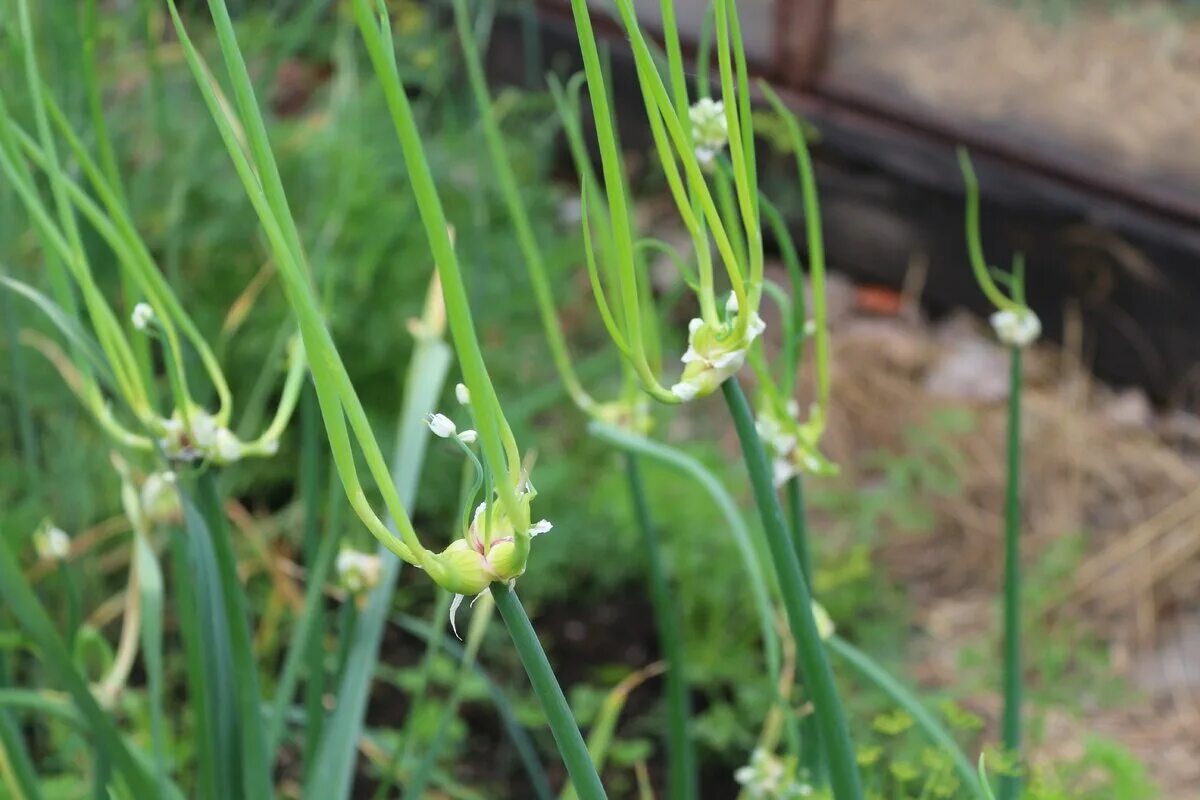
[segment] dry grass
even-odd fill
[[[1049,25],[1033,14],[990,0],[838,0],[831,68],[831,75],[910,98],[916,104],[963,123],[982,124],[1033,144],[1048,144],[1081,152],[1090,161],[1139,176],[1200,181],[1200,164],[1195,155],[1195,122],[1200,111],[1200,20],[1186,18],[1168,3],[1143,1],[1119,13],[1082,7],[1061,26]]]
[[[1086,538],[1086,553],[1074,576],[1037,603],[1048,624],[1067,617],[1108,642],[1115,670],[1131,678],[1145,696],[1118,710],[1095,709],[1082,720],[1051,713],[1041,759],[1070,758],[1088,730],[1114,736],[1143,758],[1170,797],[1185,797],[1200,781],[1200,619],[1200,493],[1197,468],[1181,447],[1158,432],[1160,418],[1136,394],[1117,393],[1092,381],[1078,355],[1082,336],[1077,324],[1067,331],[1065,346],[1041,344],[1027,356],[1023,491],[1024,559],[1031,565],[1058,537],[1080,531]],[[994,630],[995,605],[1001,574],[1006,357],[977,322],[958,317],[933,325],[913,314],[879,319],[854,311],[853,289],[842,284],[831,295],[834,317],[835,411],[827,446],[852,481],[870,481],[869,473],[853,473],[862,453],[884,449],[903,453],[905,431],[927,419],[932,408],[970,408],[978,422],[973,432],[957,441],[963,492],[935,500],[935,525],[920,533],[888,538],[879,555],[909,592],[932,647],[918,673],[932,683],[954,683],[955,658],[963,642],[978,641],[980,630]],[[981,711],[994,720],[999,698],[983,698]]]

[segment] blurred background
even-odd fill
[[[1027,358],[1025,532],[1030,757],[1061,775],[1065,798],[1194,798],[1200,782],[1200,483],[1200,3],[1180,0],[745,0],[739,6],[752,65],[810,125],[830,261],[834,392],[827,448],[842,474],[809,483],[821,599],[842,631],[914,684],[969,741],[996,741],[1006,356],[993,342],[965,255],[962,188],[954,147],[968,146],[981,178],[985,248],[995,264],[1026,254],[1030,300],[1048,334]],[[616,455],[591,437],[553,375],[518,249],[487,161],[446,5],[389,0],[401,62],[465,268],[486,357],[520,441],[536,448],[540,513],[554,521],[520,586],[579,718],[586,724],[615,682],[658,657],[643,561]],[[306,245],[329,285],[331,327],[382,441],[389,441],[411,343],[404,321],[419,314],[431,265],[390,122],[346,7],[336,0],[230,0]],[[111,0],[99,3],[104,105],[139,228],[200,328],[216,343],[250,430],[281,377],[261,368],[287,346],[288,312],[255,223],[159,2]],[[48,513],[91,548],[75,567],[92,624],[111,633],[127,551],[111,537],[119,507],[106,442],[29,341],[54,331],[16,298],[0,294],[0,531],[21,543]],[[577,184],[545,84],[548,71],[566,76],[580,68],[569,6],[556,0],[505,0],[483,6],[478,27],[503,128],[555,282],[561,315],[585,380],[600,384],[616,375],[616,357],[595,314],[582,262]],[[682,606],[707,797],[730,797],[770,699],[751,616],[752,599],[716,510],[678,473],[645,468]],[[263,660],[278,658],[300,581],[295,430],[277,458],[231,470],[232,518],[251,546],[244,563]],[[455,782],[488,797],[527,797],[529,788],[480,685],[473,688],[444,755]],[[623,138],[643,229],[667,241],[686,241],[651,159],[631,62],[616,27],[605,26]],[[660,691],[652,683],[631,693],[609,757],[613,797],[633,797],[635,763],[662,775]],[[742,501],[749,492],[720,410],[700,402],[663,417],[657,432],[704,461]],[[411,707],[423,644],[396,627],[388,634],[367,721],[384,749]],[[72,118],[87,120],[75,2],[40,3],[48,77]],[[415,510],[419,530],[434,541],[457,512],[457,454],[434,446]],[[37,243],[9,188],[0,183],[0,261],[10,273],[37,282]],[[804,224],[792,166],[763,124],[763,185],[799,236]],[[849,686],[848,707],[873,742],[919,759],[919,738],[887,724],[884,699]],[[518,715],[548,739],[502,631],[494,630],[481,660],[512,689]],[[433,607],[429,583],[406,571],[395,604],[418,617]],[[382,766],[364,754],[355,787],[366,798],[386,783]],[[210,56],[215,52],[203,2],[187,3],[189,26]],[[706,4],[677,3],[684,35],[695,44]],[[20,82],[11,44],[0,59],[0,86],[11,91]],[[116,269],[97,245],[97,267],[119,297]],[[370,537],[345,513],[345,539],[366,548]],[[447,657],[431,691],[447,691],[454,664]],[[671,297],[676,276],[656,268],[656,289]],[[681,332],[693,310],[677,303],[671,314]],[[49,476],[34,493],[28,465]],[[640,0],[649,22],[659,4]]]

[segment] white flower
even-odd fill
[[[228,464],[240,460],[242,456],[242,442],[227,427],[219,427],[214,434],[212,446],[212,453],[219,462]]]
[[[462,382],[455,385],[455,395],[458,402],[464,406],[469,405],[470,401],[470,393],[467,387]]]
[[[477,432],[472,429],[467,429],[458,434],[457,438],[463,443],[469,445],[474,444],[477,440]]]
[[[216,443],[219,431],[219,427],[215,418],[205,410],[195,407],[190,415],[189,421],[195,448],[205,452],[210,451]]]
[[[792,460],[784,457],[778,457],[772,460],[774,486],[779,487],[792,478],[800,474],[800,471]]]
[[[718,154],[725,146],[728,140],[728,125],[723,102],[706,97],[699,100],[690,107],[688,115],[692,128],[692,136],[696,157],[703,167],[710,165]]]
[[[155,313],[152,307],[147,302],[139,302],[135,306],[131,314],[131,320],[134,328],[140,331],[145,331],[154,319]]]
[[[344,546],[338,553],[335,565],[339,582],[343,589],[354,596],[370,591],[378,584],[382,573],[382,564],[378,556]]]
[[[765,446],[774,454],[780,456],[790,453],[797,443],[797,439],[795,435],[788,432],[774,416],[761,412],[756,422],[756,429]]]
[[[164,428],[164,434],[159,440],[159,444],[168,458],[176,459],[183,458],[185,449],[184,442],[184,429],[182,421],[175,417],[167,419],[162,419],[161,422]]]
[[[51,561],[63,561],[68,557],[70,549],[70,538],[67,533],[60,528],[51,524],[46,524],[34,534],[34,542],[36,553],[40,559]]]
[[[745,795],[753,800],[792,800],[812,795],[812,787],[798,778],[794,759],[782,759],[758,747],[753,753],[749,764],[739,768],[734,775],[736,781],[744,787]]]
[[[820,452],[819,445],[824,428],[821,409],[815,403],[810,410],[810,420],[802,424],[797,419],[799,404],[792,398],[785,403],[785,414],[781,414],[773,404],[767,404],[759,410],[756,420],[756,429],[772,461],[775,485],[780,486],[792,477],[805,473],[817,475],[836,475],[837,467]]]
[[[440,413],[433,413],[426,416],[426,421],[432,433],[441,438],[448,438],[456,433],[457,428],[454,422],[444,415]]]
[[[1017,310],[1002,310],[994,312],[990,318],[991,325],[1001,343],[1009,347],[1025,347],[1038,339],[1042,330],[1040,321],[1036,314],[1029,308],[1022,308]]]

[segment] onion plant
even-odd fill
[[[1020,502],[1022,351],[1040,337],[1042,327],[1039,318],[1025,302],[1024,261],[1019,254],[1014,257],[1012,271],[1005,273],[988,266],[984,253],[980,231],[979,186],[969,154],[961,148],[957,154],[966,189],[965,228],[968,254],[973,273],[985,297],[995,308],[990,321],[999,342],[1008,349],[1010,364],[1007,428],[1007,460],[1004,523],[1003,650],[1003,696],[1002,739],[1007,759],[1011,759],[1013,768],[1000,777],[999,800],[1014,800],[1020,793],[1019,769],[1021,754],[1021,707],[1022,703],[1021,636]]]
[[[266,787],[269,773],[261,768],[261,711],[244,603],[214,477],[217,468],[248,458],[272,456],[294,410],[305,373],[304,350],[294,345],[275,415],[259,436],[246,440],[233,431],[233,397],[216,356],[153,259],[128,206],[99,102],[93,47],[85,48],[84,84],[91,103],[91,135],[100,154],[94,157],[41,76],[33,17],[28,0],[18,0],[15,31],[22,56],[25,97],[0,94],[0,171],[24,207],[41,247],[43,268],[52,296],[9,275],[0,276],[5,287],[32,302],[66,339],[68,352],[37,336],[26,339],[49,359],[116,450],[113,461],[121,480],[120,496],[133,534],[119,643],[104,676],[91,686],[35,596],[5,543],[0,548],[0,590],[57,682],[66,688],[95,744],[94,781],[98,795],[120,782],[135,796],[180,796],[169,774],[163,662],[163,583],[159,557],[151,543],[152,526],[179,490],[189,537],[171,536],[178,571],[193,578],[180,584],[176,596],[188,670],[188,692],[196,713],[199,760],[207,764],[198,782],[204,792],[236,796],[225,787]],[[120,703],[140,650],[146,673],[152,755],[147,757],[127,742],[110,713]],[[94,232],[115,259],[126,306],[122,315],[107,296],[91,264],[101,248],[84,242]],[[62,536],[50,529],[41,554],[62,557]],[[197,360],[208,386],[198,391],[187,366]],[[20,104],[29,108],[33,120],[32,133],[12,113]],[[85,41],[94,41],[94,14],[85,14]],[[166,376],[167,393],[160,392],[158,362]],[[215,768],[217,752],[224,747],[222,775]],[[213,411],[200,399],[212,394],[217,402]],[[20,794],[37,798],[41,793],[25,785]]]
[[[19,196],[42,243],[53,298],[42,295],[37,289],[8,275],[1,278],[6,286],[32,301],[62,333],[71,347],[71,370],[60,369],[68,385],[115,445],[124,449],[177,462],[231,463],[247,457],[272,455],[296,405],[304,372],[303,349],[293,348],[285,386],[274,418],[258,437],[245,442],[231,431],[232,397],[225,377],[211,348],[166,281],[134,225],[116,175],[92,156],[43,82],[38,66],[28,0],[17,2],[28,97],[35,123],[32,135],[10,114],[10,104],[0,95],[0,170]],[[130,290],[125,324],[102,291],[93,272],[79,219],[80,214],[111,249]],[[198,402],[185,367],[193,350],[217,399],[217,409],[210,412]],[[160,342],[171,397],[168,408],[158,406],[155,374],[146,347],[148,339]],[[87,188],[69,177],[59,154],[61,139],[89,182]],[[44,174],[52,199],[48,205],[38,192],[37,172]],[[105,128],[95,125],[102,151],[108,150]],[[89,336],[77,321],[85,315],[92,329]],[[120,399],[121,407],[114,409],[108,397]]]
[[[587,4],[581,0],[572,3],[600,151],[605,201],[613,231],[613,251],[604,255],[615,263],[614,278],[607,287],[593,276],[596,300],[608,332],[650,396],[668,405],[689,402],[721,390],[737,431],[786,610],[821,733],[832,786],[836,798],[861,798],[858,770],[844,715],[813,613],[811,597],[796,548],[786,529],[769,461],[750,406],[735,376],[764,327],[758,312],[764,291],[764,261],[753,119],[746,60],[735,3],[719,0],[713,8],[721,100],[703,99],[690,103],[672,2],[662,3],[666,58],[665,79],[639,25],[632,1],[618,0],[617,10],[632,46],[640,88],[659,163],[680,217],[692,241],[696,267],[695,295],[700,315],[691,322],[682,376],[667,388],[650,365],[639,310],[639,294],[644,291],[637,274],[627,192],[615,136],[614,120]],[[718,183],[710,179],[714,158],[727,146],[732,183],[731,201],[721,202]],[[727,303],[717,303],[716,260],[731,291]],[[610,312],[613,306],[625,309],[620,320]]]
[[[227,104],[187,33],[174,2],[168,4],[189,65],[267,237],[310,359],[311,371],[336,467],[352,507],[369,531],[399,558],[420,568],[458,601],[490,591],[547,717],[564,762],[581,798],[600,798],[606,796],[552,668],[512,587],[526,568],[533,537],[551,527],[547,521],[533,522],[530,508],[536,494],[486,368],[474,328],[466,290],[451,235],[407,95],[398,73],[386,9],[367,0],[354,0],[352,10],[391,113],[443,291],[447,317],[466,388],[464,395],[475,429],[459,432],[457,425],[444,415],[431,415],[429,423],[434,434],[454,441],[478,472],[473,496],[482,490],[483,500],[472,514],[466,506],[452,543],[440,551],[428,550],[418,538],[339,353],[327,329],[308,274],[307,257],[285,193],[255,93],[224,1],[212,0],[209,5],[233,91],[233,104]],[[356,444],[399,532],[394,534],[372,507],[357,471]],[[473,454],[477,443],[482,459]]]
[[[555,367],[572,402],[593,420],[643,431],[651,426],[647,403],[627,365],[618,398],[607,402],[597,402],[583,386],[575,370],[557,313],[542,251],[520,193],[488,89],[482,63],[466,0],[453,0],[455,23],[470,85],[476,102],[491,162],[519,244]],[[688,693],[681,618],[663,562],[659,540],[635,453],[625,452],[625,467],[636,524],[642,536],[660,645],[668,667],[665,678],[668,714],[667,749],[669,768],[669,797],[688,798],[698,795],[697,764],[690,729],[690,700]],[[555,82],[552,91],[578,164],[586,163],[583,146],[568,91]],[[638,309],[650,338],[654,338],[657,324],[652,307]],[[586,179],[584,193],[598,197],[593,180]]]

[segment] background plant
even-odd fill
[[[397,51],[463,261],[487,264],[468,286],[497,387],[518,440],[539,442],[538,501],[561,530],[606,531],[606,536],[541,537],[520,588],[556,662],[565,666],[576,718],[588,726],[601,696],[656,655],[644,583],[644,550],[630,517],[621,465],[564,398],[545,353],[540,321],[507,298],[529,284],[456,58],[453,32],[421,8],[392,5]],[[369,77],[351,19],[285,3],[251,5],[235,18],[285,185],[298,199],[292,211],[316,265],[324,311],[373,425],[385,443],[411,428],[396,413],[416,346],[403,321],[422,315],[430,269],[424,232],[414,214],[381,92]],[[421,576],[400,571],[393,593],[376,591],[361,609],[324,581],[315,606],[293,604],[297,566],[319,565],[320,544],[331,538],[364,551],[373,544],[329,481],[319,420],[309,395],[308,418],[284,432],[278,458],[241,462],[220,477],[235,522],[233,544],[245,583],[264,698],[275,701],[284,656],[311,607],[320,608],[283,731],[277,775],[284,790],[301,779],[326,722],[319,698],[349,680],[348,662],[359,665],[362,739],[344,738],[344,774],[358,792],[411,778],[417,762],[401,758],[412,731],[416,757],[424,756],[443,709],[429,702],[407,721],[424,669],[424,632],[439,626],[435,596]],[[112,144],[135,227],[215,351],[246,419],[273,407],[284,364],[289,313],[237,183],[226,179],[228,158],[171,37],[145,36],[164,29],[164,8],[147,2],[125,16],[97,15],[98,81]],[[123,521],[119,477],[109,463],[110,442],[67,392],[54,368],[17,338],[29,330],[62,341],[60,333],[21,298],[0,291],[0,406],[14,423],[0,429],[0,526],[59,632],[69,630],[72,600],[61,575],[71,572],[83,618],[115,649],[121,627],[107,611],[128,577],[123,534],[103,538]],[[776,695],[742,677],[765,669],[754,595],[736,541],[712,522],[717,512],[675,471],[646,460],[641,470],[679,597],[704,786],[733,795],[733,773],[748,761]],[[931,419],[914,431],[927,442],[870,455],[849,474],[810,483],[805,494],[821,527],[813,546],[817,591],[845,638],[901,675],[912,626],[903,590],[872,556],[875,545],[903,535],[901,525],[928,527],[943,492],[958,492],[937,466],[962,435]],[[462,695],[461,718],[447,726],[430,790],[458,796],[549,796],[536,787],[560,786],[548,733],[503,634],[492,624]],[[620,393],[619,362],[591,305],[577,227],[568,214],[579,187],[549,182],[558,122],[547,94],[493,87],[500,123],[583,381],[602,398]],[[48,792],[92,792],[92,739],[76,724],[66,702],[41,703],[36,723],[10,693],[0,697]],[[662,786],[662,698],[654,680],[629,695],[606,760],[605,782],[618,797]],[[85,143],[92,145],[86,95],[78,83],[82,31],[69,4],[33,4],[44,78]],[[692,406],[653,434],[697,461],[744,503],[744,476],[725,441],[695,441],[694,431],[727,425],[716,407]],[[892,758],[918,765],[925,740],[917,729],[886,737],[872,726],[894,703],[846,671],[843,683],[850,717],[865,746],[878,741],[884,752],[867,773],[888,775]],[[449,526],[459,510],[458,451],[444,443],[431,447],[412,509],[423,531]],[[42,290],[39,249],[7,184],[0,181],[0,248],[11,275]],[[1031,638],[1030,744],[1037,747],[1039,705],[1083,692],[1101,678],[1096,661],[1076,661],[1048,693],[1041,655],[1052,651]],[[0,676],[41,691],[66,686],[36,671],[26,640],[5,617]],[[168,709],[168,760],[184,788],[192,786],[197,760],[189,707]],[[64,568],[47,572],[31,552],[30,538],[48,512],[77,542]],[[174,692],[186,679],[171,589],[174,565],[165,551],[164,682]],[[149,741],[149,687],[135,670],[115,718],[135,746]],[[947,695],[965,702],[999,682],[984,630],[968,668],[977,682],[923,696],[937,712]],[[1101,796],[1147,796],[1129,780],[1086,788],[1102,761],[1089,758],[1045,782]],[[446,631],[428,674],[431,699],[450,696],[461,652]],[[380,622],[379,662],[345,658],[374,607]],[[664,303],[663,352],[682,353],[686,307]],[[102,246],[88,250],[107,297],[122,307],[118,273]],[[28,120],[21,68],[0,75],[17,119]],[[188,27],[210,61],[219,61],[202,9],[193,5]],[[529,776],[516,730],[544,767],[544,784]],[[21,64],[11,27],[3,38],[4,64]],[[279,74],[314,66],[309,78],[285,85]],[[457,408],[450,388],[424,410]],[[779,211],[792,220],[799,206],[781,191]],[[387,314],[363,314],[381,295],[391,299]],[[975,748],[980,734],[951,726],[966,747]],[[501,8],[498,24],[520,31],[524,23]],[[664,187],[652,174],[634,185],[651,193]],[[297,479],[298,464],[316,462],[318,474]],[[494,689],[509,701],[505,715],[493,710]],[[21,406],[32,434],[22,437]]]

